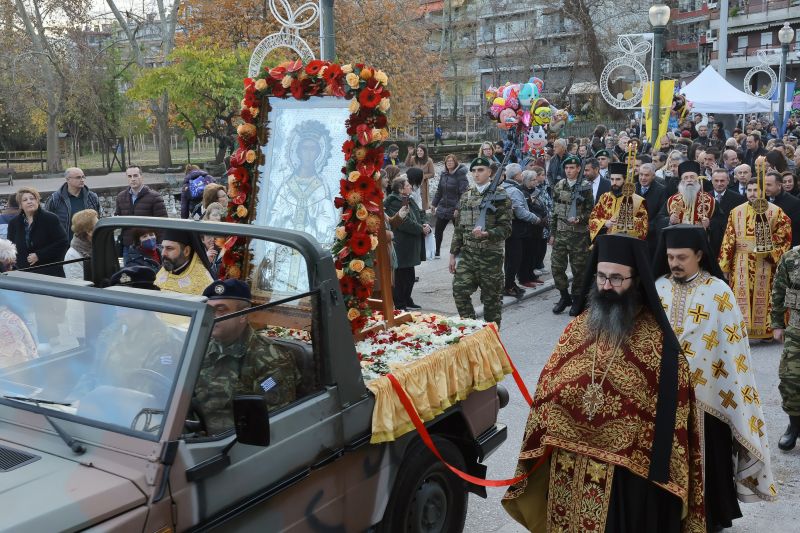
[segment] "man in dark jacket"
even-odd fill
[[[129,183],[129,188],[122,191],[117,195],[115,214],[119,216],[135,216],[168,217],[164,202],[160,195],[143,184],[143,179],[139,167],[133,166],[125,170]],[[127,262],[128,249],[133,243],[130,229],[122,231],[123,259]]]
[[[90,190],[85,184],[85,176],[81,168],[67,168],[64,174],[65,182],[58,191],[54,192],[44,204],[44,209],[58,216],[60,223],[71,242],[73,234],[71,221],[73,214],[86,209],[92,209],[98,213],[98,217],[102,216],[98,195]]]
[[[527,242],[533,225],[541,225],[542,221],[537,215],[530,211],[522,189],[522,168],[517,163],[511,163],[505,167],[505,179],[501,186],[511,200],[513,217],[511,234],[505,241],[504,270],[505,277],[504,294],[520,300],[526,291],[515,283],[520,271],[523,254],[523,248]]]
[[[648,231],[646,240],[651,254],[655,252],[659,233],[661,229],[658,216],[659,212],[666,201],[665,187],[655,180],[655,171],[652,163],[644,163],[640,166],[638,181],[636,184],[636,193],[645,199],[648,216]]]
[[[758,157],[766,155],[767,151],[763,146],[759,135],[750,133],[746,139],[746,147],[747,149],[745,153],[743,163],[748,164],[751,168],[751,172],[755,175],[755,162]]]
[[[710,245],[714,258],[718,257],[730,213],[734,208],[746,202],[747,198],[728,188],[729,181],[727,169],[720,167],[713,171],[711,182],[714,189],[714,196],[716,205],[710,223],[708,232]]]
[[[547,167],[546,175],[548,184],[551,188],[562,179],[565,178],[562,167],[564,158],[567,156],[567,143],[565,139],[556,139],[553,144],[553,155],[551,158]]]
[[[800,200],[794,196],[783,191],[781,174],[775,171],[769,171],[765,177],[765,193],[770,202],[781,208],[791,221],[792,231],[792,247],[800,245]]]

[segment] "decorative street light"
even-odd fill
[[[786,96],[786,69],[787,57],[789,49],[789,45],[792,41],[794,37],[794,30],[790,27],[788,22],[785,22],[783,26],[778,33],[778,39],[781,44],[782,51],[781,55],[780,72],[781,73],[779,99],[779,115],[777,124],[779,133],[783,133],[784,112]]]
[[[662,4],[655,4],[649,8],[648,14],[650,23],[653,29],[654,36],[653,41],[653,91],[651,97],[652,106],[651,113],[651,127],[652,131],[648,132],[650,142],[655,146],[657,140],[660,124],[660,94],[661,70],[661,59],[663,43],[663,35],[670,18],[671,11],[669,6]]]

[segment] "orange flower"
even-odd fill
[[[372,286],[375,281],[375,271],[369,267],[363,269],[359,275],[359,279],[363,285],[368,286]]]
[[[248,150],[246,153],[245,158],[246,162],[252,164],[256,159],[256,152],[252,150]]]
[[[365,264],[363,260],[355,259],[350,261],[348,266],[352,271],[356,272],[360,272],[365,268]]]
[[[351,182],[356,182],[360,176],[360,173],[357,171],[352,171],[348,176],[348,180]]]
[[[343,240],[347,235],[346,229],[342,226],[338,226],[335,231],[335,235],[338,240]]]
[[[379,240],[377,236],[373,235],[370,236],[371,244],[371,249],[374,250],[376,249],[379,243]]]
[[[356,217],[360,220],[365,220],[369,214],[366,208],[362,205],[357,209],[356,213]]]
[[[377,107],[381,112],[385,113],[389,110],[390,106],[390,100],[387,98],[382,98],[379,103]]]
[[[243,205],[239,205],[236,210],[236,215],[240,218],[244,218],[247,216],[248,212],[247,208]]]
[[[381,222],[380,218],[376,215],[369,215],[366,220],[366,224],[367,228],[370,233],[377,233],[377,232],[381,226]]]
[[[360,316],[360,313],[358,309],[354,308],[350,308],[348,311],[347,316],[350,321],[352,321],[356,319]]]
[[[246,123],[238,126],[237,131],[238,134],[243,137],[246,138],[254,137],[256,134],[256,126],[252,124]]]
[[[364,68],[363,70],[362,68],[360,75],[361,79],[366,80],[368,80],[373,77],[373,72],[372,70],[368,68]]]
[[[227,272],[226,278],[229,279],[239,279],[241,275],[241,271],[239,267],[236,265],[232,265],[226,268]]]
[[[360,108],[360,105],[358,100],[354,98],[355,99],[352,99],[349,105],[349,110],[351,114],[359,113],[358,112]]]
[[[348,204],[354,207],[362,202],[362,197],[360,193],[355,191],[350,193],[346,196],[346,198]]]
[[[336,271],[337,279],[342,279],[344,276],[344,271],[340,269],[337,269]]]
[[[266,89],[267,87],[267,83],[265,79],[262,78],[255,81],[255,89],[258,91],[262,91]]]
[[[363,161],[367,154],[367,149],[363,147],[359,147],[354,151],[357,161]]]

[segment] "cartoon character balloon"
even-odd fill
[[[551,133],[558,135],[563,128],[569,120],[569,112],[565,109],[556,109],[551,106],[552,113],[548,128]]]
[[[532,126],[528,133],[526,141],[526,147],[528,152],[535,156],[543,154],[547,143],[547,135],[544,127],[540,126]]]

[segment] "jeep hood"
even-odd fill
[[[83,529],[145,503],[147,498],[130,481],[79,463],[37,451],[30,451],[24,448],[3,443],[0,453],[1,467],[12,467],[7,470],[0,469],[0,501],[4,502],[0,524],[0,531],[73,531]],[[14,467],[15,451],[32,455],[39,458]]]

